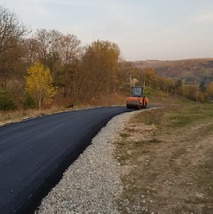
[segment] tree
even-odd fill
[[[155,70],[151,68],[148,68],[144,69],[143,73],[143,77],[145,85],[150,86],[154,88],[156,87],[157,81],[157,76]]]
[[[25,89],[26,93],[30,95],[36,100],[38,104],[39,110],[41,109],[42,103],[51,103],[52,101],[53,96],[56,94],[56,90],[54,86],[53,85],[53,78],[50,73],[50,71],[49,69],[44,67],[40,62],[35,62],[32,66],[28,68],[27,72],[26,81],[26,87]]]
[[[19,23],[17,18],[15,14],[11,12],[7,9],[0,6],[0,53],[4,52],[6,50],[13,48],[14,42],[15,40],[19,40],[27,31],[26,27],[25,27]]]
[[[128,95],[130,91],[131,79],[133,75],[133,67],[132,62],[122,61],[122,60],[118,63],[118,67],[116,72],[115,81],[116,87],[116,91],[119,91],[117,90],[127,93]]]
[[[63,87],[64,93],[64,97],[71,94],[75,96],[76,94],[76,78],[78,67],[80,61],[82,50],[80,46],[80,42],[75,35],[68,34],[66,35],[62,35],[59,42],[60,46],[59,57],[60,57],[61,65],[60,69],[58,69],[58,70],[55,77],[56,83],[58,86]],[[54,53],[54,49],[52,52]]]
[[[15,14],[11,12],[7,9],[3,7],[0,6],[0,84],[2,88],[6,89],[6,86],[9,80],[10,80],[21,71],[22,64],[23,64],[22,60],[21,60],[24,54],[22,46],[23,36],[28,32],[26,28],[26,27],[19,23],[18,19]]]
[[[82,58],[82,63],[81,74],[84,78],[78,79],[81,81],[79,87],[82,92],[89,97],[93,97],[105,93],[109,94],[114,88],[115,84],[115,73],[117,69],[120,56],[120,51],[118,45],[114,43],[107,41],[103,41],[97,40],[90,45],[86,47],[85,53]]]
[[[212,99],[213,97],[213,82],[209,82],[207,88],[207,94],[210,99]]]
[[[183,81],[181,79],[177,79],[179,80],[176,80],[174,90],[175,88],[175,93],[180,94],[178,95],[183,95]]]
[[[10,110],[14,110],[16,107],[14,100],[12,99],[9,93],[5,91],[0,88],[0,110],[8,111]]]
[[[198,87],[194,85],[185,85],[184,87],[184,91],[183,89],[184,93],[182,95],[186,97],[191,100],[196,101],[198,101]]]
[[[56,30],[50,30],[40,29],[35,33],[33,41],[30,41],[28,45],[29,52],[29,56],[34,57],[32,56],[37,56],[37,59],[51,70],[51,74],[54,78],[56,85],[63,90],[64,97],[73,95],[76,91],[76,79],[77,65],[80,60],[82,50],[80,46],[80,42],[75,35],[69,34],[65,34],[65,35],[60,32]]]

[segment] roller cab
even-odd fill
[[[131,93],[129,97],[127,97],[126,104],[127,108],[130,109],[139,109],[146,108],[148,103],[148,99],[149,98],[145,97],[144,92],[144,87],[140,86],[133,86],[135,87],[131,87]]]

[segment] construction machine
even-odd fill
[[[128,109],[139,109],[146,108],[148,103],[148,99],[149,98],[145,97],[144,92],[144,87],[140,86],[134,86],[132,87],[131,88],[131,93],[130,97],[128,97],[126,101],[126,105]]]

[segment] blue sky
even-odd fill
[[[88,44],[97,39],[110,41],[118,44],[125,60],[147,60],[152,59],[167,60],[191,58],[196,58],[213,57],[213,0],[0,0],[0,5],[14,11],[22,22],[33,30],[44,28],[57,30],[63,33],[68,33],[76,35],[83,45]]]

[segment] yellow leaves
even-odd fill
[[[35,62],[34,64],[27,69],[27,76],[25,76],[26,82],[26,86],[25,91],[31,95],[38,103],[40,109],[42,103],[51,103],[52,101],[53,96],[56,94],[56,90],[54,86],[53,85],[53,77],[52,77],[49,69],[44,67],[40,62]]]

